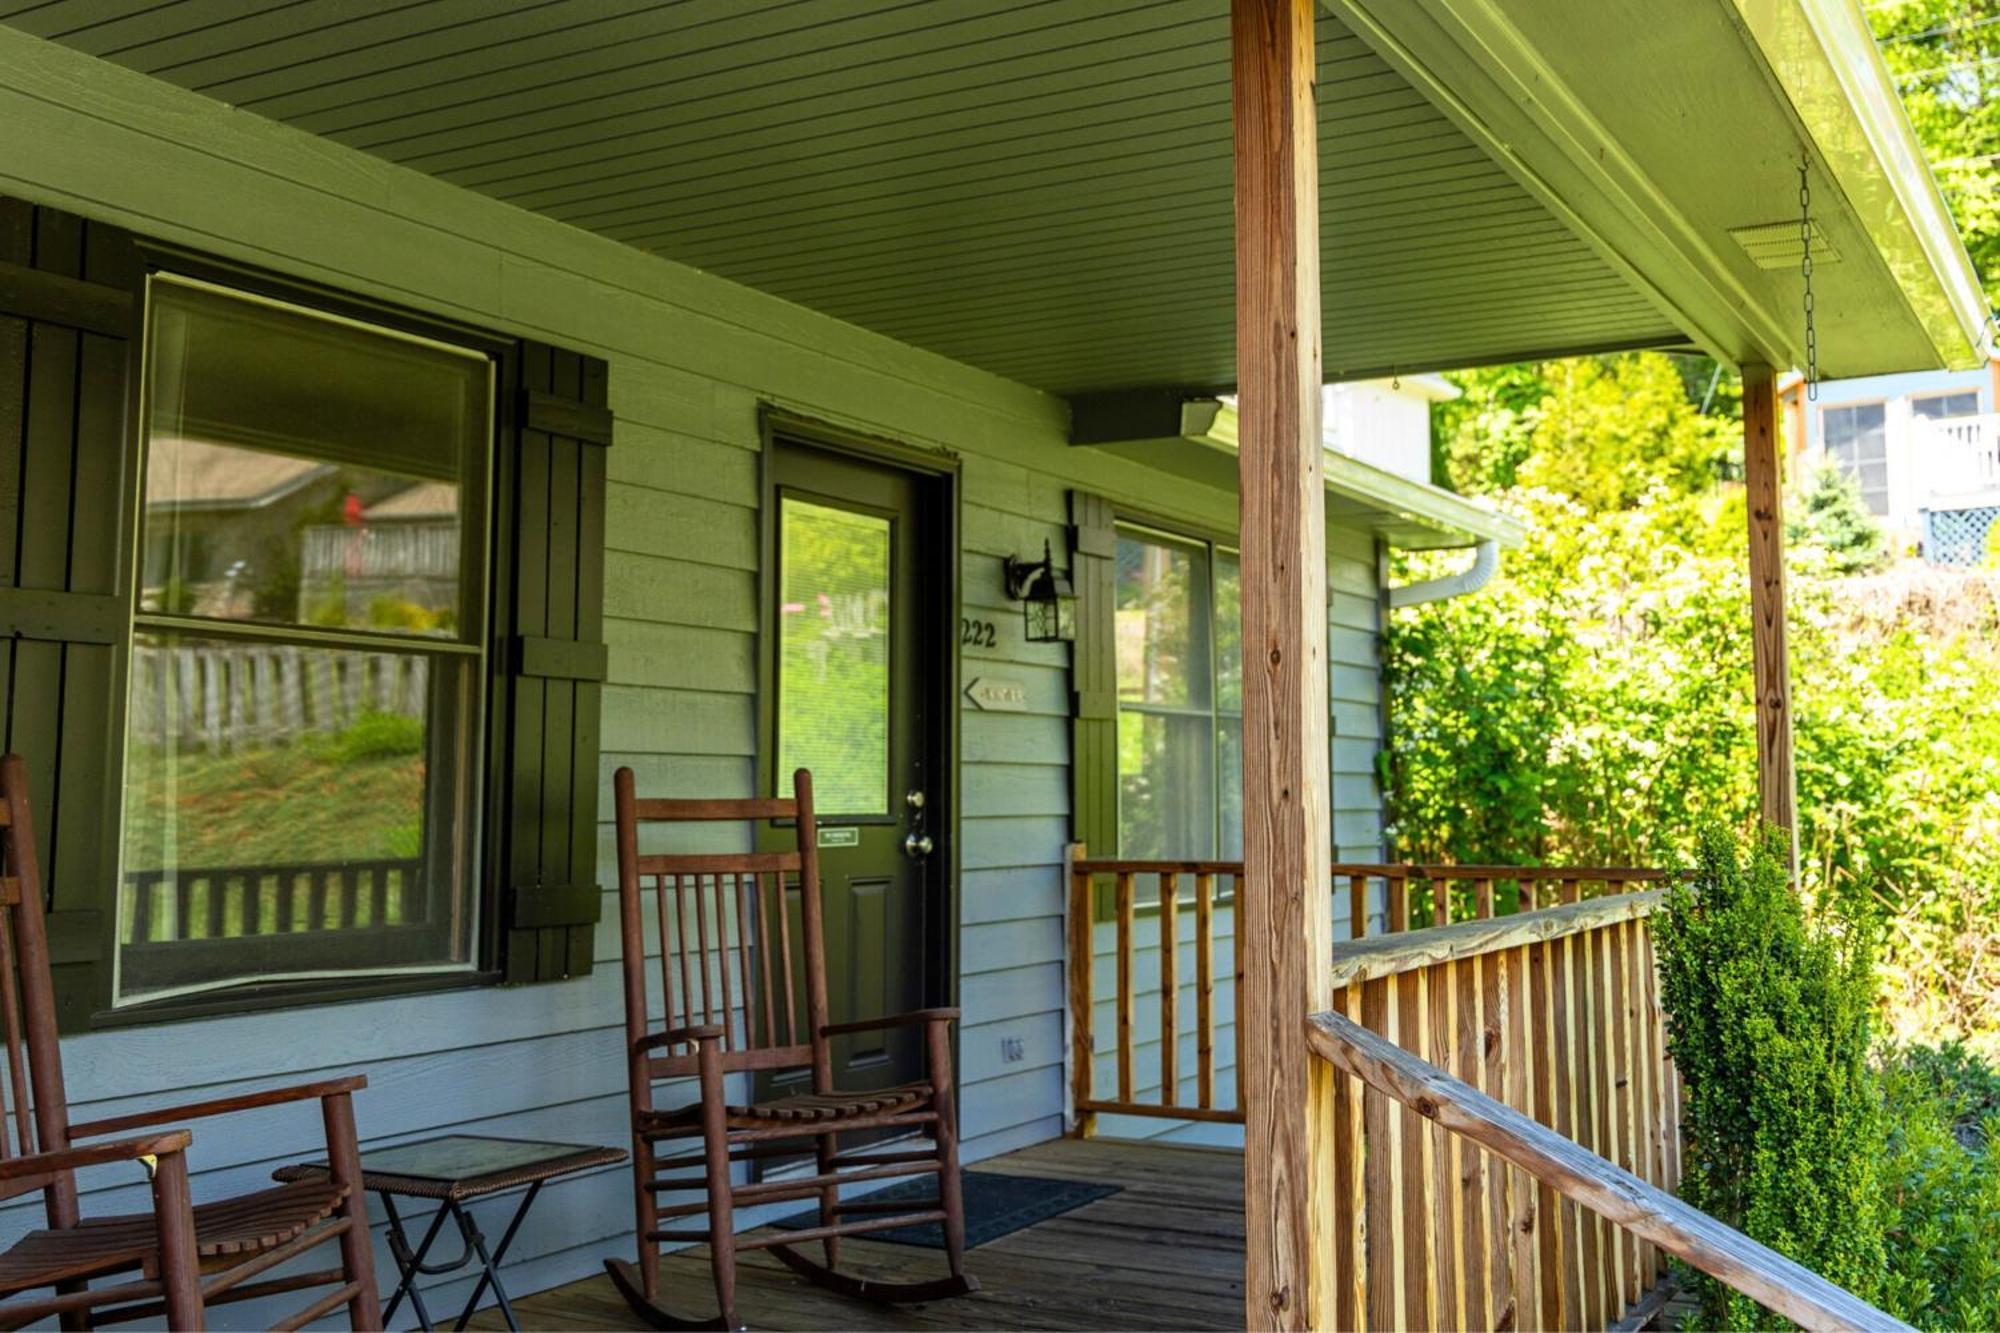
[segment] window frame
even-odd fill
[[[511,537],[502,518],[513,511],[514,493],[500,454],[521,423],[520,343],[486,329],[144,237],[132,237],[141,261],[132,303],[133,332],[128,344],[125,495],[119,523],[124,631],[116,650],[108,722],[117,752],[109,758],[120,791],[125,770],[133,639],[141,618],[143,487],[146,447],[145,401],[151,283],[162,274],[239,295],[484,356],[489,362],[490,407],[486,442],[480,639],[477,652],[476,703],[465,725],[479,750],[468,775],[470,879],[464,901],[475,914],[465,965],[441,969],[358,973],[245,982],[117,1004],[115,976],[123,873],[123,809],[106,810],[105,830],[117,842],[116,871],[100,889],[99,977],[89,1003],[91,1028],[111,1028],[493,985],[502,981],[505,879],[496,852],[507,796],[494,747],[502,722],[502,703],[493,683],[511,668]],[[381,635],[385,651],[410,651],[409,636]],[[189,619],[197,629],[217,622]]]
[[[1833,457],[1827,426],[1830,414],[1839,411],[1851,412],[1872,407],[1880,410],[1883,418],[1881,425],[1882,449],[1880,461],[1884,471],[1883,498],[1884,508],[1876,517],[1886,517],[1890,511],[1893,488],[1889,476],[1892,448],[1889,432],[1889,404],[1887,399],[1878,397],[1819,404],[1817,416],[1819,451],[1823,458],[1846,471],[1848,465]],[[1863,501],[1867,504],[1868,488],[1861,484],[1858,467],[1850,475],[1861,490]],[[1875,513],[1871,504],[1870,512]]]
[[[1222,778],[1222,718],[1235,717],[1240,737],[1242,728],[1240,665],[1238,702],[1233,714],[1221,706],[1219,637],[1216,632],[1217,555],[1224,551],[1236,559],[1240,586],[1241,542],[1235,537],[1193,532],[1144,518],[1129,517],[1124,510],[1114,507],[1112,528],[1115,543],[1129,533],[1169,545],[1200,549],[1206,558],[1208,703],[1206,707],[1128,703],[1117,688],[1114,657],[1114,729],[1121,723],[1126,713],[1160,717],[1205,717],[1208,721],[1212,856],[1197,859],[1224,860]],[[1114,810],[1117,823],[1118,857],[1131,860],[1124,845],[1125,809],[1123,775],[1113,764]],[[1116,578],[1114,554],[1113,597],[1114,655],[1116,651]]]
[[[1930,421],[1946,421],[1961,420],[1982,415],[1983,402],[1981,390],[1976,387],[1930,391],[1910,395],[1912,418]],[[1928,416],[1917,409],[1916,404],[1960,397],[1969,397],[1972,401],[1972,411],[1954,416]]]

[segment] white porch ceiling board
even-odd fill
[[[473,0],[316,0],[281,6],[265,0],[60,0],[27,6],[0,0],[1,21],[659,255],[702,268],[979,367],[1058,392],[1152,384],[1222,388],[1234,378],[1228,0],[550,0],[499,7]],[[1323,263],[1328,373],[1356,375],[1682,338],[1656,306],[1351,32],[1327,17],[1320,24]]]

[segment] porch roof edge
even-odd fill
[[[2000,353],[2000,345],[1978,277],[1864,16],[1855,0],[1732,0],[1749,41],[1762,53],[1773,79],[1795,111],[1853,211],[1869,233],[1947,369],[1969,369]]]
[[[1492,541],[1508,549],[1520,546],[1529,532],[1523,523],[1480,502],[1431,483],[1415,480],[1366,462],[1328,446],[1321,451],[1325,491],[1377,516],[1376,528],[1391,545],[1404,549],[1448,549]],[[1234,405],[1224,404],[1200,443],[1226,452],[1233,458],[1237,449],[1237,415]]]

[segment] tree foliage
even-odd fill
[[[1505,469],[1457,474],[1513,485],[1470,485],[1527,522],[1526,544],[1505,554],[1499,579],[1480,594],[1396,612],[1384,641],[1391,724],[1383,780],[1397,856],[1422,861],[1635,864],[1691,853],[1691,831],[1706,819],[1748,828],[1757,810],[1745,514],[1741,489],[1688,466],[1684,442],[1737,431],[1734,400],[1719,393],[1700,411],[1706,376],[1680,376],[1679,428],[1619,429],[1609,444],[1588,437],[1603,383],[1673,383],[1667,358],[1644,353],[1651,366],[1565,376],[1529,366],[1459,376],[1467,391],[1441,431],[1445,453],[1462,461],[1509,457]],[[1899,1035],[1960,1036],[2000,1055],[2000,690],[2000,579],[1902,566],[1855,576],[1862,548],[1839,506],[1793,494],[1787,504],[1804,519],[1789,557],[1791,660],[1801,836],[1808,880],[1815,890],[1892,918],[1883,961],[1892,1006],[1884,1021]],[[1519,481],[1557,476],[1538,451],[1556,444],[1623,461],[1619,493],[1582,498]],[[1453,556],[1408,558],[1403,577],[1425,577]]]
[[[2000,304],[2000,0],[1877,0],[1866,7],[1878,44],[1986,289],[1989,305]]]

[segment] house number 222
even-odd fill
[[[961,619],[961,645],[990,648],[996,646],[997,624],[991,620]]]

